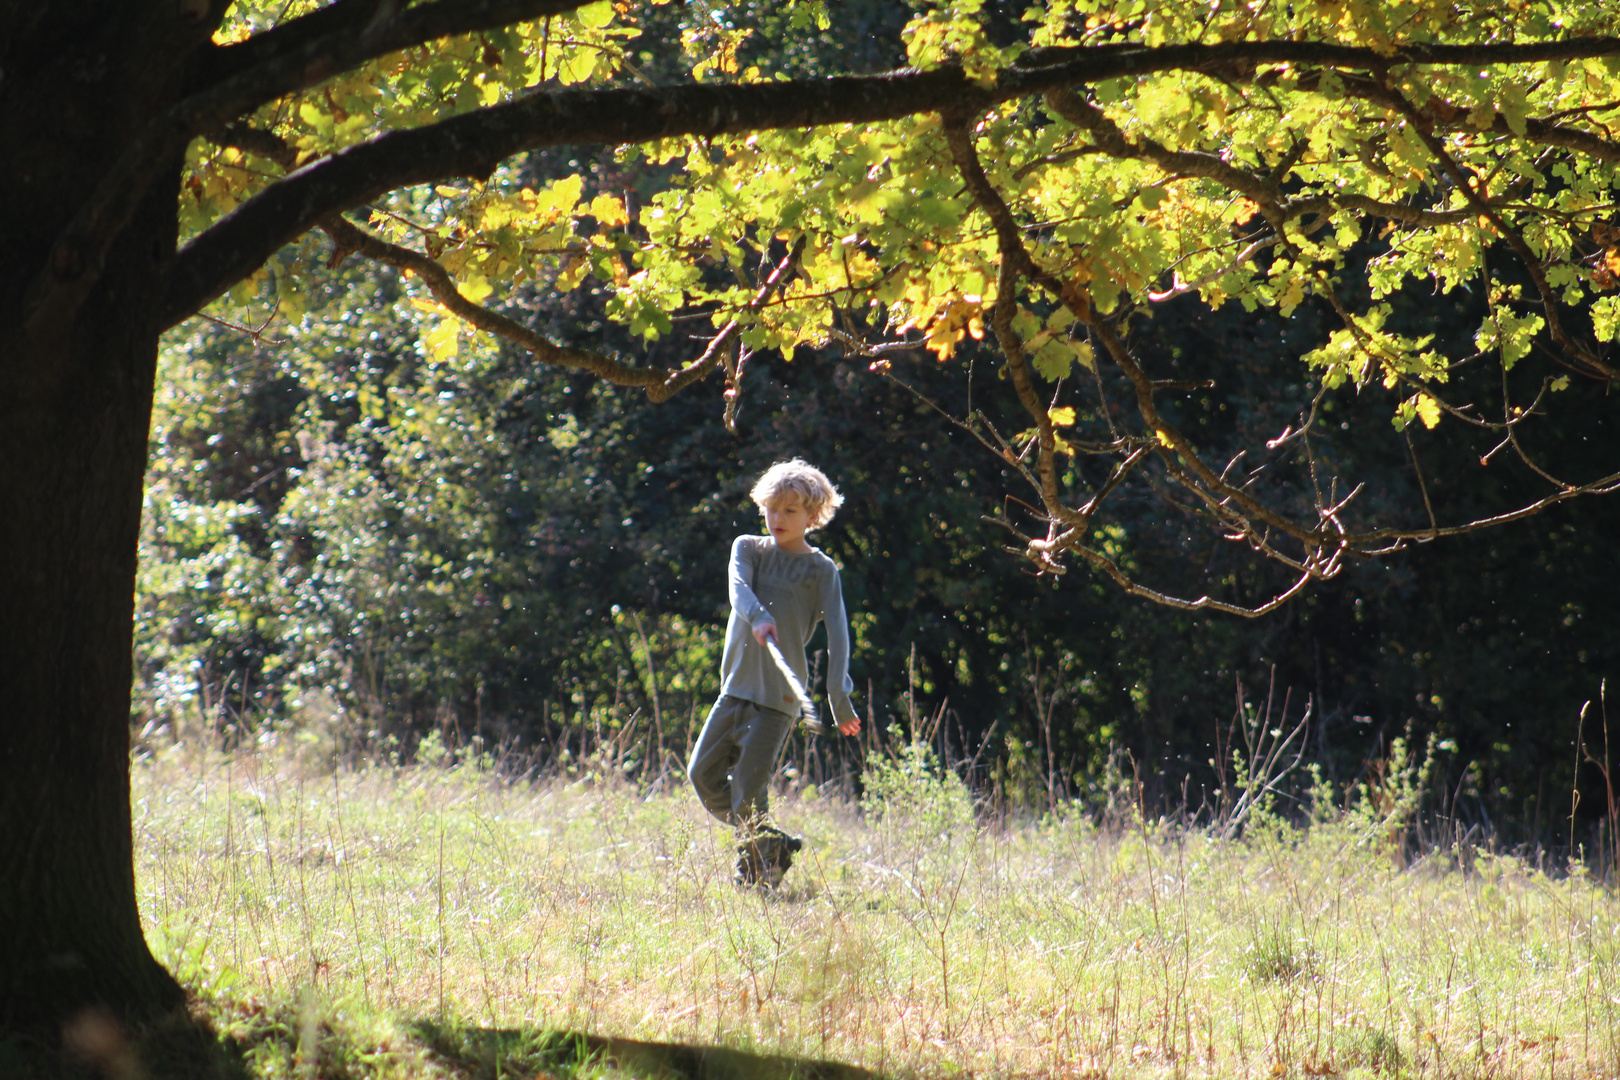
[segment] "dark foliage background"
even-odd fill
[[[982,346],[943,366],[923,352],[895,361],[896,383],[839,354],[756,357],[747,369],[738,430],[725,429],[715,379],[663,405],[468,338],[455,356],[435,359],[421,341],[429,327],[392,271],[348,263],[309,290],[272,271],[260,300],[280,313],[263,333],[199,321],[170,336],[153,430],[138,617],[136,730],[204,729],[227,741],[281,723],[339,748],[404,750],[431,729],[555,756],[592,733],[635,732],[636,763],[654,772],[674,768],[714,694],[725,608],[724,561],[731,536],[758,527],[745,491],[770,462],[803,455],[834,477],[849,501],[818,541],[841,564],[856,644],[858,699],[881,721],[939,715],[947,754],[1032,799],[1028,773],[1052,773],[1078,793],[1127,753],[1154,802],[1198,808],[1227,758],[1239,696],[1293,719],[1310,706],[1309,754],[1333,780],[1352,783],[1401,736],[1438,739],[1436,805],[1509,841],[1568,842],[1571,783],[1583,787],[1582,816],[1601,812],[1598,769],[1577,766],[1577,717],[1620,663],[1620,580],[1612,566],[1620,499],[1576,500],[1519,523],[1362,562],[1261,620],[1184,613],[1128,597],[1080,565],[1054,580],[1002,549],[1031,523],[1009,467],[924,402],[959,415],[981,408],[1009,433],[1022,425],[994,354]],[[1325,338],[1332,317],[1306,305],[1287,322],[1231,304],[1211,312],[1189,297],[1131,317],[1129,338],[1155,376],[1201,384],[1169,409],[1189,436],[1265,469],[1258,482],[1303,498],[1313,477],[1264,448],[1309,406],[1297,356]],[[1392,392],[1328,394],[1313,443],[1318,484],[1367,482],[1348,513],[1425,521],[1424,488],[1442,522],[1507,511],[1539,491],[1530,472],[1482,432],[1454,420],[1401,434],[1391,424]],[[1175,595],[1262,599],[1283,579],[1170,499],[1150,471],[1114,498],[1098,523],[1138,578]],[[1580,479],[1614,467],[1615,403],[1599,389],[1577,383],[1558,396],[1558,419],[1527,426],[1527,445],[1547,470]],[[691,355],[708,322],[677,323],[675,335],[647,345],[606,320],[601,289],[529,298],[519,316],[550,335],[669,365]],[[907,4],[857,3],[840,16],[859,32],[806,41],[795,56],[804,69],[877,70],[895,63]],[[600,191],[634,191],[639,176],[598,150],[560,151],[529,160],[531,180],[588,163]],[[1436,333],[1464,351],[1481,313],[1440,298],[1399,316],[1410,333]],[[1124,416],[1127,387],[1104,376],[1062,387],[1062,402]],[[1484,362],[1452,387],[1452,400],[1500,409],[1500,370]],[[679,8],[648,35],[648,71],[679,41]],[[1585,732],[1602,758],[1602,708],[1594,701]],[[782,33],[760,4],[760,42]],[[1074,475],[1098,480],[1082,455]]]

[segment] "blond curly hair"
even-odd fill
[[[795,458],[772,465],[758,480],[750,492],[753,500],[762,510],[790,492],[798,495],[809,519],[808,531],[819,529],[831,521],[837,509],[843,503],[843,497],[822,472],[801,459]]]

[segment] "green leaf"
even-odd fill
[[[1053,340],[1048,342],[1037,351],[1032,359],[1035,369],[1042,377],[1054,382],[1068,376],[1071,371],[1075,353],[1063,342]]]
[[[1601,341],[1612,341],[1620,337],[1620,296],[1607,296],[1598,300],[1592,305],[1591,314],[1594,336]]]
[[[1497,306],[1487,315],[1475,337],[1475,342],[1480,351],[1499,351],[1504,368],[1510,370],[1531,351],[1535,337],[1545,325],[1544,317],[1535,313],[1519,316],[1506,307]],[[1594,305],[1594,324],[1597,319]]]
[[[594,50],[581,48],[576,50],[563,61],[558,72],[558,78],[565,85],[580,83],[588,79],[594,70],[598,58]]]
[[[1095,84],[1094,89],[1097,99],[1101,103],[1106,104],[1118,101],[1124,98],[1133,84],[1131,80],[1123,78],[1103,80]]]
[[[954,204],[930,197],[924,197],[911,204],[911,208],[916,218],[924,224],[947,228],[959,226],[960,218],[957,208]]]
[[[1509,79],[1504,84],[1498,98],[1499,108],[1510,130],[1516,135],[1523,137],[1527,131],[1526,115],[1527,109],[1525,87],[1517,79]]]
[[[609,24],[613,20],[614,10],[611,0],[598,0],[598,2],[589,4],[575,10],[575,16],[586,29],[599,29]]]

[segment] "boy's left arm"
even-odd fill
[[[824,584],[821,601],[823,621],[827,629],[829,662],[827,677],[827,694],[839,731],[845,735],[855,735],[860,731],[861,721],[850,699],[854,686],[849,674],[850,640],[839,575],[835,567]]]

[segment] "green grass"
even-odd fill
[[[740,892],[730,884],[731,841],[681,788],[648,792],[616,780],[511,784],[476,766],[304,770],[276,743],[226,757],[179,746],[136,762],[133,772],[138,884],[151,941],[254,1076],[614,1075],[630,1041],[722,1046],[778,1058],[841,1061],[893,1075],[1600,1077],[1620,1070],[1620,902],[1586,876],[1551,877],[1513,857],[1443,852],[1399,866],[1390,818],[1362,810],[1328,815],[1305,832],[1257,815],[1239,841],[1124,815],[1106,830],[1078,812],[985,822],[956,781],[931,776],[922,757],[873,772],[869,813],[806,788],[777,797],[778,820],[807,838],[807,848],[779,896]]]

